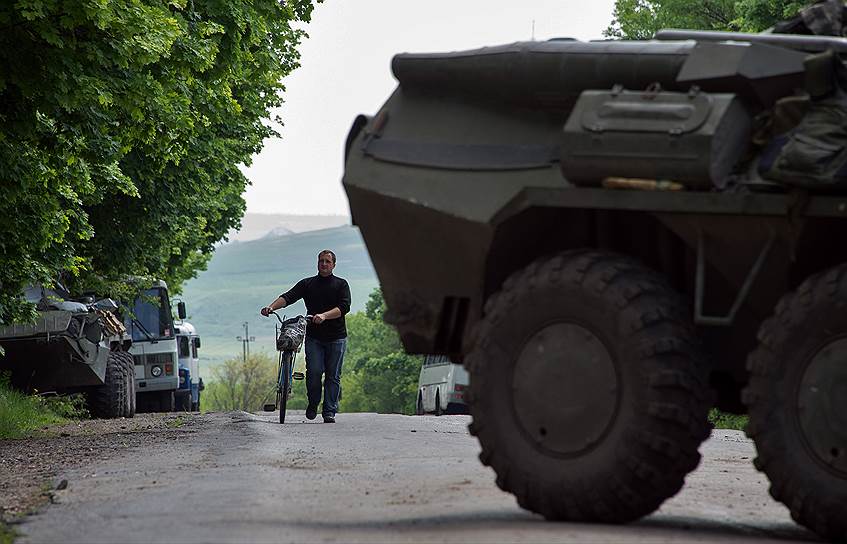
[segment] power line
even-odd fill
[[[243,355],[243,359],[246,364],[250,354],[249,347],[250,342],[255,341],[255,337],[249,335],[249,325],[248,321],[243,323],[244,331],[244,336],[237,336],[235,339],[242,342]]]

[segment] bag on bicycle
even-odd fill
[[[298,350],[304,339],[306,332],[306,321],[305,317],[299,316],[283,321],[279,335],[277,338],[277,351],[292,350]]]

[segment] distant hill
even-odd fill
[[[243,217],[241,228],[237,231],[229,231],[228,236],[229,242],[242,242],[254,240],[261,238],[272,232],[283,233],[287,231],[298,233],[350,225],[350,217],[342,215],[302,215],[280,214],[266,214],[248,213]]]
[[[295,232],[285,227],[280,226],[274,228],[260,238],[264,239],[267,238],[272,238],[282,236],[286,236],[294,233]]]
[[[242,347],[235,337],[244,335],[243,323],[247,321],[250,335],[257,337],[250,350],[273,351],[274,318],[267,319],[260,316],[258,311],[302,278],[316,274],[317,254],[321,249],[331,249],[339,256],[335,273],[350,282],[353,312],[363,310],[369,295],[378,284],[375,272],[358,229],[350,225],[335,228],[263,238],[253,241],[227,244],[218,247],[206,270],[185,284],[181,298],[187,303],[188,320],[196,326],[202,340],[201,374],[208,375],[208,366],[242,353]],[[287,315],[305,314],[305,306],[300,302],[284,310]]]

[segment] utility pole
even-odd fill
[[[243,359],[246,364],[250,354],[249,349],[249,342],[255,341],[255,337],[249,335],[249,322],[243,322],[244,332],[244,336],[237,336],[236,339],[242,342]]]

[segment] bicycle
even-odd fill
[[[267,313],[272,314],[279,320],[279,324],[276,336],[276,347],[279,352],[279,360],[276,387],[276,404],[264,404],[264,411],[273,411],[279,408],[279,421],[282,425],[285,420],[287,401],[291,393],[293,380],[304,380],[304,375],[300,372],[293,372],[294,360],[296,354],[300,349],[305,339],[307,322],[311,322],[313,316],[309,315],[295,317],[288,319],[283,319],[274,310]]]

